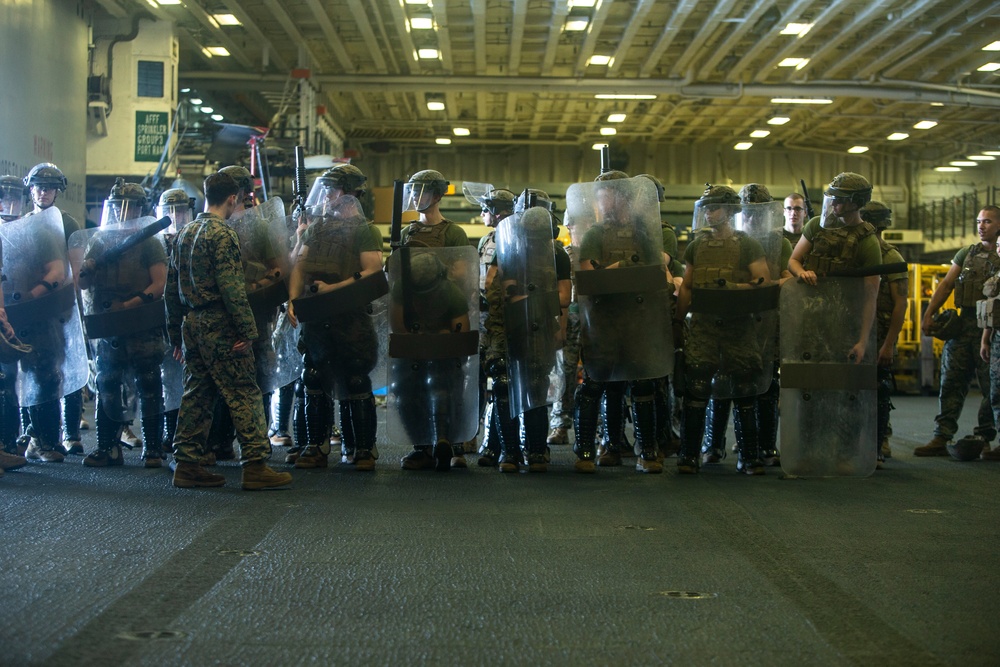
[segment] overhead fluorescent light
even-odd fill
[[[983,65],[977,69],[977,71],[984,72],[992,72],[1000,70],[1000,63],[994,62],[990,62]]]
[[[232,14],[212,14],[211,17],[215,20],[218,25],[233,26],[237,26],[242,25],[238,18]]]
[[[909,134],[900,132],[896,132],[891,134],[886,137],[888,141],[899,141],[907,139],[909,136]]]
[[[603,66],[610,65],[613,61],[613,57],[606,55],[596,55],[596,54],[587,59],[587,65]]]
[[[617,134],[616,128],[610,127],[600,127],[600,134],[603,136],[613,136]]]
[[[996,157],[992,155],[987,155],[971,155],[967,156],[969,160],[980,161],[992,161],[996,160]]]
[[[452,129],[455,136],[470,136],[471,132],[470,129],[461,127],[456,127]]]
[[[146,0],[147,4],[148,4],[153,8],[155,9],[159,7],[158,3],[154,0]]]
[[[563,27],[565,31],[582,31],[586,30],[590,21],[588,16],[575,16],[569,15],[566,20]]]
[[[981,48],[981,50],[986,51],[1000,51],[1000,41],[995,41]]]
[[[191,92],[191,89],[189,88],[181,88],[179,92],[183,94],[183,93],[187,93]]]
[[[439,137],[435,139],[435,143],[439,145],[449,145],[453,142],[450,138],[446,137]]]
[[[223,115],[219,114],[215,114],[211,115],[212,120],[219,122],[223,120],[224,119]]]
[[[605,143],[596,143],[592,145],[592,149],[595,150],[600,150],[609,145]]]
[[[443,111],[445,108],[445,104],[443,101],[431,100],[427,100],[427,109],[433,111]]]
[[[423,48],[418,50],[417,54],[419,59],[426,59],[430,60],[434,59],[438,59],[439,55],[439,50],[432,48]]]
[[[199,108],[201,112],[206,114],[210,114],[214,113],[214,109],[212,107],[208,106],[203,106]]]
[[[568,8],[573,8],[578,7],[585,8],[593,8],[597,4],[597,0],[569,0]]]
[[[941,167],[936,167],[934,170],[938,172],[959,172],[962,170],[958,167],[943,166]]]
[[[740,142],[734,145],[734,150],[738,150],[740,151],[747,150],[752,147],[753,143],[751,142]]]
[[[857,145],[849,148],[847,152],[851,154],[861,154],[867,152],[870,147]]]
[[[409,19],[410,27],[415,30],[426,30],[433,29],[433,18],[428,16],[421,16],[419,17],[413,17]]]
[[[628,114],[622,113],[612,113],[614,114],[609,114],[607,118],[607,122],[612,123],[617,123],[624,122]]]
[[[405,0],[405,4],[410,5],[428,5],[430,0]]]
[[[974,167],[979,165],[974,161],[959,160],[957,161],[950,161],[949,164],[956,167]]]
[[[192,105],[197,106],[201,105],[203,101],[201,98],[192,98],[189,100]]]
[[[779,67],[794,67],[798,70],[800,70],[808,64],[809,60],[808,58],[786,58],[781,61],[778,64]]]
[[[204,48],[208,52],[213,56],[218,56],[223,57],[230,56],[230,53],[227,48],[220,46],[208,46]]]
[[[930,106],[939,107],[943,107],[944,105],[944,103],[938,102],[932,102],[931,101]]]
[[[766,122],[771,125],[780,126],[790,122],[790,118],[783,116],[774,116]]]
[[[983,155],[990,156],[1000,156],[1000,151],[985,150],[987,151],[982,151]]]
[[[780,32],[779,34],[786,35],[792,35],[802,37],[807,34],[814,24],[812,23],[788,23]]]
[[[656,94],[596,94],[594,99],[613,100],[649,100],[656,99]]]
[[[158,4],[162,6],[165,5],[180,5],[182,1],[183,0],[158,0]]]
[[[926,130],[935,127],[938,123],[937,121],[927,120],[923,120],[913,125],[913,129]]]
[[[766,130],[754,130],[748,135],[752,138],[763,138],[769,136],[771,132]]]
[[[834,101],[828,98],[773,98],[769,101],[773,104],[811,104],[815,105],[830,104]]]

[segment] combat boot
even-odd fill
[[[576,388],[576,407],[574,417],[574,431],[576,435],[573,451],[578,459],[574,465],[574,471],[588,474],[596,472],[595,457],[596,459],[595,443],[600,396],[594,394],[591,380],[586,379]]]
[[[53,449],[43,449],[38,439],[32,437],[26,449],[25,454],[26,459],[44,462],[63,462],[65,457],[60,451]]]
[[[493,419],[493,415],[494,409],[492,399],[487,404],[484,413],[484,437],[479,449],[479,457],[476,464],[480,467],[497,467],[500,454],[500,450],[499,437],[496,423]]]
[[[707,408],[706,417],[705,435],[701,451],[703,464],[711,464],[720,463],[726,456],[726,436],[731,408],[731,399],[709,399]]]
[[[0,470],[15,470],[23,467],[27,465],[27,458],[1,450],[0,451]]]
[[[655,405],[653,396],[632,396],[632,412],[635,429],[637,461],[636,470],[643,473],[652,474],[662,473],[663,467],[659,457],[656,441],[656,434]]]
[[[111,418],[104,407],[105,402],[100,394],[97,399],[95,411],[95,422],[97,442],[97,449],[83,459],[83,465],[89,467],[113,467],[123,465],[124,461],[120,441],[123,423]]]
[[[141,457],[146,468],[158,468],[162,466],[164,457],[162,449],[163,429],[163,421],[162,416],[158,415],[151,417],[143,417],[140,423],[144,445],[142,451]]]
[[[454,456],[454,449],[452,445],[448,440],[442,438],[437,441],[432,450],[432,457],[434,461],[434,466],[437,471],[441,472],[445,472],[451,469]]]
[[[241,485],[242,490],[256,490],[286,486],[291,483],[293,479],[291,473],[275,471],[265,464],[263,460],[249,462],[242,468]]]
[[[143,444],[141,441],[133,432],[130,425],[126,424],[121,433],[120,440],[121,444],[130,449],[132,449]]]
[[[614,467],[622,465],[622,458],[621,451],[612,443],[608,442],[599,446],[597,452],[597,465],[601,467]]]
[[[498,462],[500,472],[507,473],[518,472],[520,465],[524,462],[520,444],[520,425],[517,417],[510,413],[510,403],[507,397],[507,385],[503,383],[494,383],[494,389],[493,410],[491,416],[491,421],[495,426],[500,446],[500,456]]]
[[[686,399],[682,408],[681,421],[681,446],[678,456],[677,466],[679,474],[695,474],[699,473],[701,442],[704,434],[706,415],[706,402]]]
[[[343,419],[345,411],[341,411],[345,434],[350,431],[355,443],[355,453],[353,461],[356,469],[360,471],[371,471],[375,469],[376,456],[374,452],[376,436],[377,419],[374,396],[363,399],[352,399],[341,403],[342,407],[346,402],[348,406],[346,422]]]
[[[947,445],[950,439],[937,435],[935,435],[926,445],[920,446],[914,449],[914,455],[920,457],[948,456]]]
[[[66,451],[67,455],[81,455],[84,453],[84,449],[81,439],[65,439],[62,444],[63,447]]]
[[[549,445],[569,445],[568,434],[568,428],[559,426],[561,427],[555,427],[550,430],[547,435],[546,442]]]
[[[328,443],[323,445],[309,445],[300,453],[294,463],[295,468],[306,469],[327,468],[329,456],[331,449]]]
[[[758,434],[761,457],[765,466],[774,467],[780,466],[780,454],[776,447],[778,423],[778,402],[769,392],[757,397]]]
[[[225,478],[221,475],[209,472],[197,463],[185,462],[175,462],[172,482],[175,487],[182,488],[190,488],[219,487],[225,485]]]
[[[124,465],[123,453],[120,445],[116,443],[104,449],[99,448],[87,456],[83,460],[83,465],[87,467],[115,467]]]
[[[432,448],[429,446],[415,446],[413,450],[401,459],[401,469],[406,470],[428,470],[434,468],[436,464],[435,458],[431,453]]]
[[[764,475],[764,464],[761,458],[758,436],[756,405],[754,399],[749,399],[748,401],[737,405],[734,414],[734,426],[738,448],[737,453],[737,472],[749,475]]]

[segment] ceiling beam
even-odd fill
[[[264,4],[272,14],[285,31],[289,38],[289,43],[298,49],[302,49],[311,62],[311,67],[315,69],[316,73],[324,72],[321,60],[317,57],[316,53],[310,48],[292,20],[281,4],[278,0],[263,0]],[[304,63],[296,61],[296,66],[302,66]]]
[[[659,64],[663,55],[673,43],[691,12],[698,6],[698,0],[682,0],[664,27],[659,38],[649,53],[639,72],[640,77],[650,77]]]
[[[244,52],[207,13],[201,6],[194,2],[190,2],[184,6],[209,32],[223,46],[227,49],[235,61],[239,63],[243,68],[253,71],[257,71],[258,69]]]
[[[549,22],[549,35],[546,45],[541,67],[541,74],[546,77],[551,73],[555,60],[559,43],[562,36],[566,17],[568,14],[568,0],[557,0],[553,3],[552,16]]]
[[[594,53],[598,39],[602,30],[612,3],[606,1],[600,3],[592,15],[591,20],[585,33],[585,37],[583,43],[580,47],[574,71],[576,76],[582,76],[587,68],[587,61]]]
[[[643,25],[646,17],[655,4],[655,0],[639,0],[618,42],[613,61],[608,70],[608,76],[617,76],[625,60],[625,56],[633,44],[636,34]]]
[[[669,76],[679,76],[686,71],[694,58],[708,48],[708,40],[726,24],[722,23],[722,19],[728,18],[734,7],[735,0],[718,0],[716,5],[702,23],[696,35],[688,44],[681,56],[673,62]]]
[[[320,0],[305,0],[305,2],[312,12],[327,41],[327,45],[332,51],[338,63],[343,71],[354,73],[356,71],[356,67],[344,48],[340,38]]]
[[[523,45],[523,40],[528,4],[528,0],[514,0],[512,11],[511,29],[509,43],[509,56],[508,73],[511,75],[517,75],[520,67]],[[485,51],[485,45],[475,44],[476,51]]]
[[[277,68],[282,71],[289,71],[290,67],[288,63],[243,8],[242,4],[236,0],[221,0],[225,6],[240,22],[254,40],[266,48],[270,58],[273,60]]]
[[[486,49],[486,0],[470,0],[470,7],[473,18],[473,27],[475,70],[477,75],[483,76],[487,74]]]

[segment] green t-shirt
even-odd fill
[[[470,245],[467,235],[456,222],[445,219],[437,225],[426,225],[419,222],[414,222],[402,230],[401,240],[403,245],[413,245],[433,247],[457,247]],[[433,229],[439,225],[446,225],[443,229]]]
[[[873,233],[862,239],[858,246],[853,268],[865,268],[881,264],[882,258],[881,249],[876,235]],[[812,244],[817,235],[821,229],[821,218],[817,216],[809,220],[803,228],[803,236]]]
[[[881,261],[883,264],[898,263],[905,262],[904,258],[895,247],[889,247],[882,255]],[[887,282],[893,282],[901,280],[905,280],[909,277],[907,272],[901,272],[899,273],[887,274],[885,278]]]

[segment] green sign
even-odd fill
[[[165,146],[169,130],[169,112],[159,112],[137,111],[136,116],[135,141],[135,162],[158,162]]]

